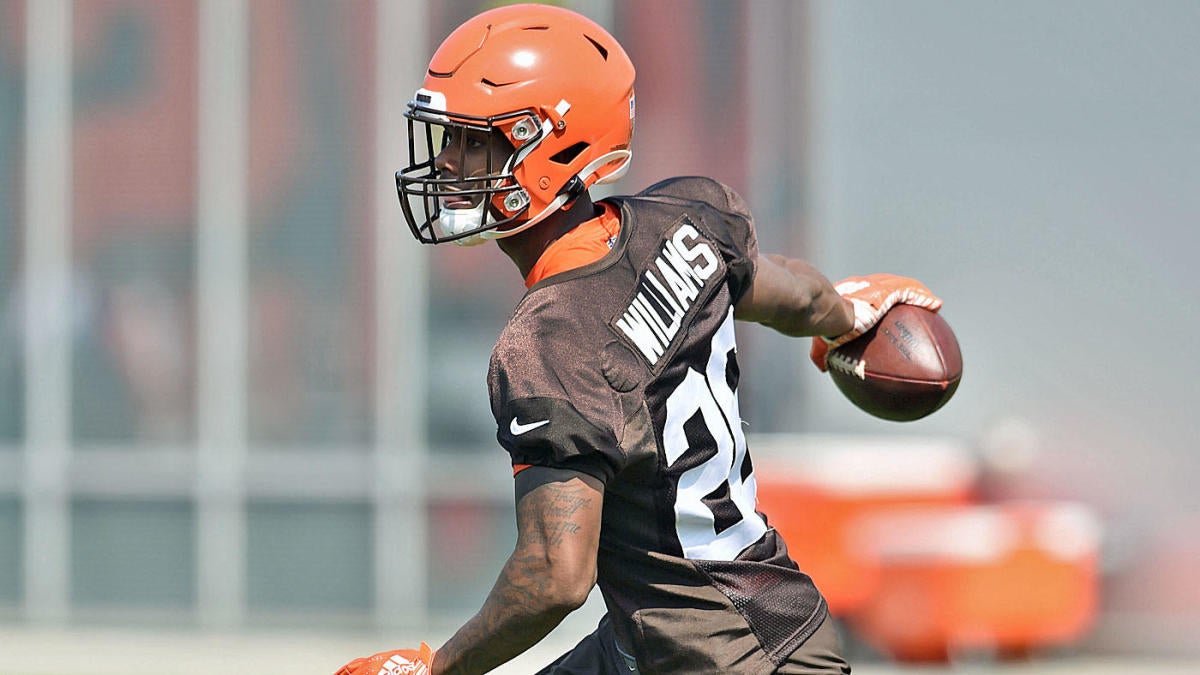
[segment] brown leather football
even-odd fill
[[[873,416],[892,421],[913,421],[929,415],[947,403],[956,391],[962,376],[962,356],[955,334],[941,314],[911,305],[895,305],[868,333],[829,352],[827,359],[828,371],[839,390],[855,405]]]

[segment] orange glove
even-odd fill
[[[405,649],[381,652],[371,656],[353,660],[337,671],[334,675],[431,675],[434,652],[426,643],[422,642],[418,650]]]
[[[936,311],[942,306],[942,300],[936,296],[923,284],[913,279],[884,273],[850,277],[836,284],[834,288],[843,297],[852,303],[854,311],[854,325],[852,329],[834,338],[815,337],[810,353],[811,360],[823,372],[827,371],[826,360],[828,351],[854,339],[868,331],[896,304],[910,304]]]

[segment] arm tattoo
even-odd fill
[[[583,564],[594,578],[603,488],[576,477],[564,482],[546,482],[520,496],[517,503],[518,543],[480,611],[436,653],[434,673],[484,673],[518,655],[543,638],[575,607],[562,599],[562,588],[556,585],[555,571]]]
[[[582,528],[574,520],[576,513],[593,502],[593,497],[586,495],[586,487],[575,486],[575,490],[561,484],[550,484],[558,487],[547,499],[537,500],[524,500],[519,504],[518,523],[528,528],[529,543],[552,547],[561,545],[565,537],[578,534]]]

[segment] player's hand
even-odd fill
[[[872,275],[850,277],[839,282],[833,287],[841,296],[853,303],[854,325],[852,329],[834,338],[815,337],[809,356],[814,364],[823,372],[827,371],[826,360],[828,351],[854,339],[868,331],[896,304],[910,304],[936,311],[942,306],[942,300],[936,296],[922,283],[913,279],[885,273],[870,274]]]
[[[418,650],[404,649],[381,652],[371,656],[353,660],[337,671],[334,675],[430,675],[435,652],[423,641]]]

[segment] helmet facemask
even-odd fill
[[[528,110],[487,117],[450,113],[422,103],[422,91],[407,109],[409,162],[406,168],[396,173],[397,186],[404,215],[414,235],[423,243],[454,242],[461,245],[474,245],[512,233],[503,229],[516,224],[528,210],[530,199],[512,172],[522,158],[540,142],[545,131],[537,115]],[[449,156],[457,170],[469,175],[450,175],[438,166],[437,158],[452,142],[457,146],[457,157]],[[486,158],[482,161],[468,158],[468,138],[486,137],[488,146],[479,150]],[[494,147],[510,138],[520,143],[515,149]]]

